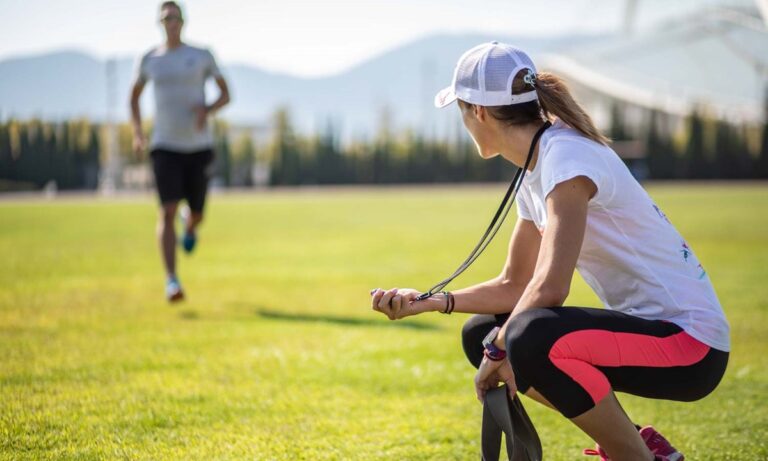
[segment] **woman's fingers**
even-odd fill
[[[516,383],[513,371],[511,364],[508,360],[505,360],[498,370],[499,381],[503,382],[507,385],[511,398],[515,398],[514,397],[517,391]]]
[[[382,300],[388,291],[378,288],[371,291],[372,297],[371,302],[371,306],[374,311],[377,311],[382,313],[391,319],[391,313],[389,304],[388,300]]]
[[[486,359],[483,359],[474,379],[474,384],[477,398],[481,403],[484,401],[485,393],[487,389],[487,384],[486,379],[488,374],[487,369]]]
[[[391,303],[392,299],[397,293],[398,288],[395,288],[385,291],[379,299],[377,304],[378,310],[388,316],[391,321],[395,319],[394,315],[392,311],[392,307]]]
[[[374,311],[380,311],[378,305],[384,293],[383,289],[377,288],[371,291],[371,293],[372,298],[371,299],[371,306]]]
[[[415,298],[421,293],[416,290],[393,288],[389,290],[385,290],[378,288],[370,291],[371,297],[371,306],[374,311],[378,311],[384,313],[391,320],[395,320],[419,313],[422,311],[414,306]]]
[[[514,399],[516,395],[517,390],[516,383],[514,379],[510,380],[504,382],[507,386],[509,395],[511,399]]]
[[[475,389],[477,398],[480,403],[483,403],[487,389],[487,387],[484,382],[476,382],[475,385]]]
[[[399,316],[402,306],[402,296],[396,293],[392,298],[391,303],[390,301],[392,316],[393,314],[393,319],[397,319],[401,317]]]
[[[483,402],[487,390],[498,385],[499,382],[502,378],[502,373],[499,368],[505,363],[501,361],[491,361],[484,357],[479,367],[474,379],[475,388],[478,399]],[[510,375],[511,373],[511,366],[510,368]]]

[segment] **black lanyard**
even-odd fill
[[[433,286],[429,291],[423,293],[416,298],[417,301],[426,299],[441,291],[452,281],[466,270],[480,255],[491,242],[500,228],[510,209],[523,182],[524,177],[532,159],[534,151],[539,139],[545,130],[551,126],[551,122],[546,121],[539,129],[533,137],[525,163],[523,167],[517,170],[508,189],[505,194],[501,203],[490,224],[478,243],[462,264],[456,269],[452,275]]]

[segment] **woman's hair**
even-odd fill
[[[546,72],[537,73],[533,85],[524,81],[524,77],[528,74],[528,69],[523,69],[517,73],[513,81],[512,94],[520,94],[535,89],[538,99],[530,102],[503,106],[487,106],[486,109],[493,118],[513,125],[526,124],[556,117],[591,140],[605,145],[611,140],[602,134],[595,126],[591,118],[573,98],[563,80],[553,74]]]

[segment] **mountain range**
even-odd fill
[[[543,38],[520,36],[495,37],[484,35],[434,35],[417,40],[371,58],[343,72],[329,76],[306,78],[266,71],[254,65],[219,63],[232,91],[232,103],[220,115],[232,123],[244,125],[268,125],[271,116],[278,107],[287,107],[294,125],[301,131],[323,130],[329,123],[352,137],[367,137],[372,135],[384,113],[389,114],[392,125],[412,127],[427,133],[437,134],[457,125],[457,118],[450,110],[440,111],[433,108],[432,101],[435,93],[450,83],[454,66],[461,53],[477,44],[497,39],[524,48],[535,60],[538,54],[557,52],[600,39],[596,36],[570,35]],[[73,117],[86,117],[99,122],[110,114],[117,120],[128,120],[128,96],[133,73],[135,57],[120,57],[111,61],[112,89],[107,89],[109,62],[78,51],[59,51],[37,56],[17,57],[0,61],[0,118],[39,118],[56,120]],[[142,109],[151,116],[151,88],[142,98]],[[212,86],[209,96],[216,92]]]

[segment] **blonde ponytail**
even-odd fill
[[[512,94],[520,94],[536,89],[538,100],[517,104],[502,106],[488,106],[487,109],[492,116],[498,120],[514,125],[521,125],[551,120],[556,117],[586,137],[598,143],[605,145],[611,140],[598,131],[590,117],[574,99],[562,79],[553,74],[546,72],[542,72],[536,75],[534,79],[527,78],[529,69],[523,69],[516,74],[512,86]]]
[[[549,119],[555,116],[571,127],[590,139],[604,145],[609,143],[610,139],[598,131],[591,118],[574,99],[563,80],[553,74],[546,72],[540,72],[536,77],[534,86],[537,92],[539,104],[545,116]]]

